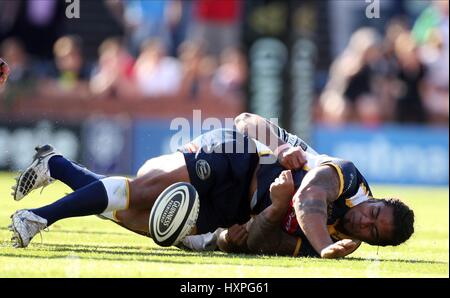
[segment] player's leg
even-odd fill
[[[150,160],[146,166],[147,170],[142,176],[130,181],[122,177],[104,178],[81,188],[52,204],[36,209],[19,211],[14,214],[12,228],[21,248],[27,246],[32,237],[41,229],[61,219],[70,217],[91,215],[112,212],[129,208],[145,210],[150,210],[160,193],[167,187],[176,182],[190,182],[190,176],[186,165],[185,156],[180,151],[172,154],[163,156]],[[191,174],[196,171],[195,159],[192,159]],[[210,187],[210,183],[203,188]]]
[[[236,145],[236,132],[231,130],[223,129],[219,129],[208,132],[202,135],[180,148],[178,152],[150,159],[138,170],[137,178],[130,182],[130,207],[134,209],[151,209],[156,199],[163,190],[172,184],[178,182],[185,182],[193,184],[190,177],[198,177],[196,171],[203,167],[196,163],[200,153],[208,155],[214,148],[218,149],[222,148],[221,152],[225,152],[227,145]],[[199,183],[195,183],[194,187],[200,192],[201,189],[205,191],[212,186],[211,179],[204,181],[200,179]],[[247,148],[249,144],[243,145],[241,149]],[[244,141],[243,135],[241,140]],[[207,165],[209,171],[209,166]]]
[[[27,210],[20,210],[11,215],[12,221],[10,228],[14,233],[13,237],[16,241],[15,246],[20,247],[26,247],[33,237],[41,230],[51,225],[57,221],[66,218],[93,215],[127,209],[129,205],[129,183],[127,178],[123,177],[108,177],[91,183],[71,193],[51,204],[39,208]]]
[[[45,146],[36,147],[36,154],[34,155],[32,163],[22,172],[18,176],[16,184],[12,187],[13,191],[12,194],[15,200],[20,200],[30,193],[33,190],[47,185],[51,183],[55,180],[59,180],[69,186],[72,190],[76,190],[100,179],[106,177],[92,172],[85,168],[69,160],[57,153],[51,145],[43,145]]]
[[[149,224],[150,210],[127,209],[128,210],[120,210],[115,213],[115,218],[117,219],[116,223],[125,228],[129,230],[142,235],[149,236]]]
[[[189,175],[183,153],[179,152],[174,153],[153,158],[147,161],[138,171],[138,177],[134,179],[130,179],[129,209],[131,213],[141,210],[145,210],[149,211],[160,194],[169,186],[178,182],[186,182],[190,183]],[[127,216],[125,219],[116,214],[116,210],[111,212],[104,212],[98,217],[110,219],[116,222],[121,222],[130,218],[130,224],[134,225],[132,218],[132,216]],[[148,220],[146,224],[148,226]]]
[[[250,155],[243,154],[232,154],[233,155],[208,153],[212,147],[218,147],[222,148],[221,152],[225,152],[225,143],[236,144],[237,137],[233,131],[221,130],[216,130],[205,134],[195,139],[191,142],[180,148],[180,152],[162,156],[148,160],[138,171],[138,177],[130,182],[130,209],[118,211],[114,214],[115,221],[133,230],[138,230],[148,232],[148,221],[150,211],[159,194],[172,184],[178,182],[187,182],[193,184],[199,194],[200,198],[204,199],[208,197],[212,188],[218,182],[223,189],[226,178],[231,178],[229,167],[229,159],[235,159],[239,156],[242,155],[242,158],[235,162],[242,172],[245,172],[246,156],[250,159]],[[200,179],[198,171],[202,172],[203,176]],[[255,152],[255,161],[257,164],[257,156]],[[249,145],[242,145],[245,149]],[[229,187],[229,189],[234,189],[237,187]],[[217,177],[224,178],[218,180]],[[200,148],[205,149],[200,151]],[[197,163],[200,161],[204,163]]]
[[[62,156],[53,156],[49,161],[49,173],[52,178],[60,181],[69,186],[72,190],[76,190],[87,185],[91,183],[99,180],[106,177],[105,175],[101,175],[93,172],[82,166]]]
[[[138,177],[130,181],[130,208],[133,209],[150,210],[160,193],[169,186],[177,182],[185,182],[190,183],[189,173],[186,166],[186,162],[182,152],[176,152],[171,154],[161,156],[148,160],[141,168],[138,172]]]
[[[145,175],[131,181],[123,177],[109,177],[98,180],[78,189],[72,193],[49,205],[40,208],[29,210],[20,210],[12,215],[12,224],[11,228],[17,241],[17,246],[22,247],[26,247],[31,239],[38,232],[48,226],[61,219],[72,217],[113,213],[119,210],[124,210],[130,208],[151,210],[152,206],[156,199],[163,190],[175,182],[189,182],[189,177],[182,152],[176,153],[156,158],[151,161],[150,169]]]

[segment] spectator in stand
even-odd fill
[[[395,44],[395,55],[398,62],[398,70],[396,79],[397,87],[393,93],[395,94],[396,110],[395,108],[396,116],[395,120],[399,122],[407,122],[422,123],[426,121],[426,118],[424,106],[422,102],[424,85],[423,81],[425,74],[425,67],[420,61],[417,52],[417,48],[414,40],[409,32],[404,32],[397,37]]]
[[[203,95],[204,97],[208,97],[212,96],[211,88],[211,84],[214,72],[217,68],[217,60],[212,56],[205,55],[204,50],[204,44],[200,42],[190,41],[186,41],[181,44],[178,50],[178,56],[180,60],[182,68],[182,79],[179,92],[179,96],[191,99],[196,99],[199,95]]]
[[[409,29],[408,20],[403,17],[395,17],[389,21],[386,27],[386,31],[383,43],[383,55],[385,62],[385,78],[386,78],[383,90],[383,111],[384,121],[395,122],[398,114],[396,110],[398,105],[397,99],[399,95],[399,88],[401,85],[397,79],[399,71],[399,62],[396,53],[396,41],[401,34],[410,32]]]
[[[137,56],[145,41],[152,39],[159,39],[167,50],[172,48],[172,40],[173,30],[179,29],[178,25],[182,17],[183,11],[183,6],[180,0],[120,0],[116,1],[104,1],[117,17],[124,27],[131,53],[135,56]]]
[[[419,57],[428,70],[425,77],[424,96],[424,105],[430,120],[434,123],[438,123],[448,125],[449,117],[449,1],[433,1],[429,7],[420,15],[413,27],[412,34],[419,46]]]
[[[139,92],[145,96],[155,97],[163,95],[172,95],[177,93],[180,87],[182,76],[180,63],[177,59],[166,55],[166,50],[162,41],[156,39],[148,41],[144,44],[141,53],[136,61],[133,72]]]
[[[7,61],[10,68],[9,79],[9,84],[20,84],[30,82],[34,77],[32,69],[30,65],[28,55],[25,50],[23,44],[18,40],[14,38],[10,38],[5,40],[4,40],[0,47],[0,57],[2,57]]]
[[[15,29],[16,22],[21,5],[21,1],[0,1],[0,41],[12,35],[12,31]]]
[[[241,98],[243,95],[243,89],[246,82],[248,73],[247,66],[247,62],[245,56],[241,50],[237,48],[226,48],[221,54],[219,67],[215,71],[212,82],[212,91],[217,95],[222,97]]]
[[[39,92],[42,96],[55,97],[67,97],[76,96],[80,98],[88,97],[90,93],[88,83],[91,71],[89,66],[85,62],[82,55],[82,46],[81,39],[76,36],[71,36],[64,36],[57,40],[53,47],[54,59],[54,64],[47,75],[47,78],[42,81]]]
[[[191,26],[192,18],[192,7],[194,1],[176,0],[171,0],[172,5],[170,11],[169,9],[168,18],[171,30],[171,45],[169,53],[173,56],[176,56],[179,47],[186,39],[188,31]]]
[[[380,45],[380,37],[374,29],[368,28],[361,28],[355,32],[352,36],[348,46],[342,54],[333,63],[330,69],[330,78],[319,100],[319,104],[322,112],[322,120],[326,122],[337,123],[343,123],[347,121],[356,121],[361,122],[367,125],[377,125],[383,120],[382,109],[382,94],[380,91],[384,89],[385,80],[384,78],[385,72],[384,72],[386,61],[384,61]]]
[[[52,46],[56,40],[60,37],[64,28],[63,23],[66,19],[65,14],[66,5],[64,1],[54,0],[7,0],[0,4],[0,24],[7,27],[0,29],[0,39],[2,30],[8,30],[4,34],[9,37],[13,36],[23,41],[24,47],[29,55],[37,58],[50,60],[52,55]]]
[[[98,63],[93,72],[93,75],[90,80],[90,89],[93,94],[98,97],[127,97],[127,95],[131,93],[134,86],[132,82],[133,76],[134,59],[127,51],[119,38],[112,37],[105,40],[99,47],[99,58]]]
[[[202,41],[207,43],[206,53],[219,57],[222,50],[226,48],[239,46],[240,42],[240,22],[242,6],[243,1],[239,0],[197,0],[192,2],[193,23],[187,38],[198,42]]]
[[[4,99],[8,103],[12,102],[18,95],[24,95],[28,93],[33,89],[35,76],[30,63],[28,55],[25,50],[23,44],[18,40],[14,38],[5,39],[0,46],[0,57],[3,57],[7,62],[9,66],[8,84],[8,88],[0,88],[0,95],[4,94]]]

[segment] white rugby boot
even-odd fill
[[[16,184],[12,188],[13,192],[11,194],[16,201],[20,200],[34,190],[41,187],[43,188],[48,185],[52,183],[54,179],[50,177],[50,173],[48,163],[49,159],[54,156],[59,154],[55,152],[54,148],[50,145],[43,145],[35,148],[36,152],[34,156],[32,162],[24,171],[20,172],[18,177],[16,177]]]
[[[47,229],[47,220],[39,216],[28,210],[23,209],[17,211],[11,216],[12,222],[10,226],[9,225],[9,230],[13,232],[13,235],[11,239],[15,248],[23,248],[27,247],[34,236],[42,230]]]

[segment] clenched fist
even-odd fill
[[[300,147],[287,147],[279,153],[277,157],[281,165],[285,168],[290,170],[302,168],[305,164],[307,162],[305,154]]]
[[[275,180],[270,186],[270,194],[273,206],[281,209],[285,209],[288,207],[291,200],[293,196],[295,191],[295,187],[291,171],[289,170],[284,170]]]
[[[0,87],[4,84],[6,83],[8,76],[10,72],[10,69],[6,62],[0,58]]]

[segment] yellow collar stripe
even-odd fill
[[[302,239],[301,238],[297,238],[297,241],[295,249],[293,255],[295,257],[297,257],[300,251],[301,246],[302,242]]]
[[[352,238],[347,235],[336,230],[335,225],[337,225],[338,221],[335,224],[327,226],[329,234],[332,237],[339,240],[345,239],[349,239]]]

